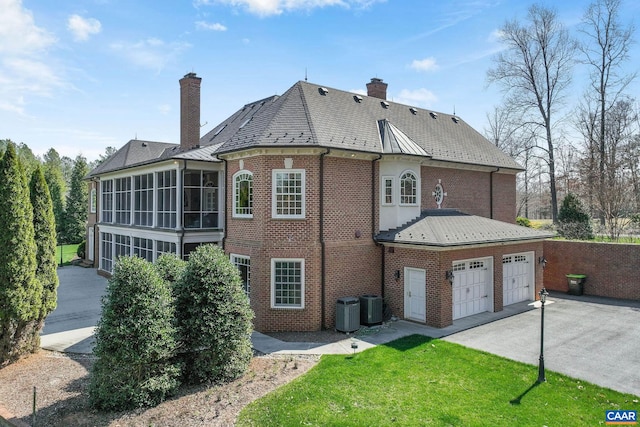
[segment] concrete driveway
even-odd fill
[[[544,352],[546,369],[564,374],[612,389],[640,396],[640,302],[615,300],[585,296],[575,297],[553,293],[548,298],[545,307],[545,319]],[[405,321],[392,322],[361,336],[354,334],[342,341],[330,344],[299,343],[283,342],[255,331],[252,338],[254,347],[264,353],[295,354],[340,354],[352,352],[351,341],[358,340],[360,351],[407,335],[416,333],[442,339],[533,365],[538,365],[540,346],[540,318],[539,301],[533,304],[521,303],[515,304],[498,313],[483,313],[455,321],[453,325],[443,329],[437,329]],[[101,298],[107,286],[107,280],[96,274],[96,270],[77,267],[58,268],[60,283],[58,294],[58,308],[47,318],[41,337],[41,346],[46,349],[69,352],[91,353],[93,345],[93,333],[101,313]],[[538,376],[535,367],[532,371],[532,381]]]
[[[640,396],[640,302],[616,300],[586,296],[574,297],[552,292],[545,305],[544,356],[545,369],[558,372],[612,389]],[[526,312],[448,336],[445,340],[526,363],[538,365],[540,351],[540,310]],[[538,376],[536,371],[531,373],[534,379]]]

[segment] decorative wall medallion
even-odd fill
[[[441,179],[438,179],[438,184],[436,184],[435,189],[432,193],[432,195],[434,198],[436,202],[438,210],[439,209],[441,209],[441,206],[447,193],[445,192],[441,183]]]

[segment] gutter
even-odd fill
[[[224,252],[226,237],[226,230],[228,226],[228,220],[227,197],[227,159],[221,158],[224,166],[223,175],[223,182],[224,196],[223,194],[224,199],[222,204],[224,212],[224,223],[223,234],[221,242],[221,246]],[[234,208],[232,200],[231,206],[232,210]]]

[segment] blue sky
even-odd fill
[[[246,103],[283,92],[307,75],[308,81],[332,88],[362,92],[372,77],[380,77],[387,83],[389,100],[448,113],[455,112],[479,131],[486,127],[486,114],[501,100],[498,86],[486,86],[486,71],[492,65],[491,58],[500,48],[497,31],[508,18],[524,19],[530,1],[471,0],[467,1],[393,0],[197,0],[191,1],[111,0],[0,0],[0,138],[27,143],[38,156],[53,147],[62,155],[73,157],[80,153],[92,161],[109,146],[120,147],[132,138],[179,143],[179,78],[191,71],[202,77],[202,113],[203,134]],[[554,5],[561,20],[573,31],[590,0],[567,0]],[[623,17],[640,16],[640,5],[629,0],[623,3]],[[639,70],[640,47],[635,44],[628,70]],[[572,93],[581,94],[585,86],[578,69]],[[629,91],[637,97],[640,85],[637,80]]]

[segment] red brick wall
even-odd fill
[[[421,171],[422,181],[422,209],[436,209],[437,205],[431,193],[440,179],[444,190],[447,194],[441,207],[457,209],[470,214],[491,218],[491,180],[493,180],[493,218],[502,221],[514,223],[516,211],[516,190],[515,175],[466,170],[428,167],[424,166]]]
[[[584,293],[590,295],[633,300],[640,300],[640,282],[638,278],[638,271],[640,267],[640,245],[548,240],[544,244],[544,255],[548,262],[545,271],[544,285],[547,289],[564,292],[568,292],[567,274],[583,274],[587,275],[584,287]]]
[[[322,247],[320,236],[320,156],[252,156],[243,160],[245,170],[253,172],[253,219],[234,218],[229,212],[225,245],[225,252],[251,256],[251,304],[256,313],[255,328],[262,332],[291,330],[300,331],[320,330],[324,324],[321,317],[322,297],[321,291]],[[381,250],[372,240],[372,168],[377,167],[370,161],[338,158],[326,156],[324,160],[324,207],[325,279],[325,327],[333,328],[335,324],[335,304],[338,297],[381,293]],[[299,220],[271,219],[271,185],[273,169],[284,169],[284,157],[293,157],[293,169],[305,169],[306,218]],[[271,258],[305,258],[305,309],[271,309]],[[233,208],[233,174],[239,170],[239,160],[227,161],[227,209],[231,212]]]
[[[433,251],[403,248],[386,248],[385,257],[385,299],[394,315],[403,318],[404,314],[404,267],[422,268],[426,270],[426,305],[427,324],[436,327],[441,328],[452,324],[452,286],[445,276],[445,272],[451,269],[453,261],[489,257],[493,258],[493,271],[494,311],[501,311],[503,307],[502,256],[508,254],[527,252],[535,252],[532,262],[536,262],[535,275],[535,285],[536,293],[541,289],[543,281],[543,269],[536,261],[543,251],[543,242],[527,243],[449,251]],[[396,280],[395,275],[396,270],[400,271],[401,277]]]

